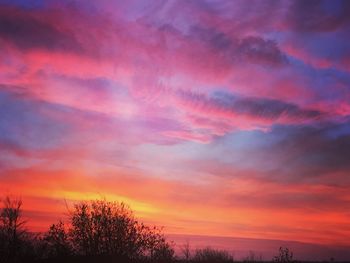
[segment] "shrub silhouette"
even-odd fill
[[[281,262],[285,263],[289,262],[293,262],[293,252],[292,252],[287,248],[280,247],[279,250],[279,254],[273,258],[273,261],[276,262]]]
[[[201,249],[197,249],[193,258],[194,261],[203,262],[214,262],[212,263],[219,262],[233,262],[233,258],[227,251],[223,250],[218,250],[207,247],[208,248]]]
[[[260,262],[264,261],[262,259],[262,255],[260,255],[262,254],[258,255],[253,251],[249,251],[247,256],[243,259],[243,262]]]

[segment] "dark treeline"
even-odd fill
[[[226,251],[207,248],[191,251],[189,244],[185,244],[181,249],[182,256],[179,258],[175,257],[174,244],[166,240],[160,228],[148,226],[136,219],[132,211],[126,204],[117,202],[109,202],[105,200],[99,200],[77,203],[69,213],[68,222],[60,221],[51,225],[46,233],[34,234],[26,230],[24,221],[22,217],[22,200],[14,199],[7,197],[3,200],[3,206],[0,211],[0,263],[32,262],[82,262],[86,263],[93,262],[134,262],[141,263],[200,262],[227,263],[234,262],[233,256]],[[275,262],[294,262],[292,253],[286,248],[280,248],[278,255],[271,260]],[[261,257],[257,257],[254,253],[250,253],[243,261],[248,262],[255,262],[262,261]]]

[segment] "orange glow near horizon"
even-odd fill
[[[258,202],[229,204],[224,202],[227,197],[241,198],[257,193],[257,188],[263,188],[272,194],[290,193],[294,194],[301,193],[315,194],[326,191],[334,191],[331,187],[304,186],[291,188],[282,188],[284,186],[250,180],[234,181],[230,184],[244,186],[246,187],[234,190],[223,179],[222,184],[198,185],[194,186],[190,183],[155,178],[151,179],[141,175],[108,176],[105,183],[96,176],[87,176],[77,173],[70,173],[63,171],[55,175],[48,172],[38,172],[31,170],[21,170],[4,178],[0,191],[8,194],[19,193],[24,202],[24,209],[29,228],[34,231],[46,231],[49,225],[60,219],[67,220],[67,209],[77,202],[87,200],[105,199],[111,201],[124,202],[130,206],[137,216],[149,224],[165,227],[165,232],[169,234],[177,234],[257,238],[291,240],[319,244],[326,244],[349,245],[348,238],[340,239],[337,235],[338,231],[334,226],[347,224],[347,217],[340,212],[330,211],[326,212],[313,208],[299,208],[277,209],[267,206],[263,206]],[[203,202],[187,202],[192,199],[216,188],[222,189],[221,193]],[[295,225],[300,225],[304,229],[300,232],[295,231]],[[343,193],[343,199],[349,199],[349,193]],[[329,236],[329,229],[333,229],[334,235]],[[260,199],[267,196],[255,196]],[[56,179],[50,181],[49,176]],[[279,226],[273,230],[272,226]],[[25,178],[31,178],[27,182]],[[11,188],[11,192],[6,190]]]

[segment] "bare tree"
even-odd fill
[[[0,248],[2,257],[14,260],[20,253],[25,236],[27,234],[24,228],[25,221],[22,218],[22,211],[21,209],[22,205],[22,201],[20,198],[12,199],[7,195],[3,200],[3,206],[0,211],[0,240],[1,244]]]
[[[23,227],[25,223],[25,222],[22,218],[22,210],[21,212],[22,201],[20,198],[12,200],[9,196],[8,196],[4,198],[3,203],[3,207],[1,211],[0,217],[1,221],[1,225],[6,234],[9,239],[14,241],[19,239],[19,237],[25,233],[25,231]]]
[[[187,240],[180,248],[181,253],[183,256],[184,260],[189,261],[191,258],[191,251],[189,241]]]

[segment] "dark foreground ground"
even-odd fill
[[[330,262],[328,263],[335,262],[349,262],[347,261],[335,261],[331,259],[323,261],[302,261],[298,260],[286,261],[261,260],[263,261],[257,260],[254,261],[250,260],[231,260],[227,261],[213,260],[208,259],[208,260],[197,261],[195,260],[187,260],[177,259],[169,261],[162,261],[140,260],[128,260],[119,258],[98,256],[93,256],[87,257],[78,256],[74,257],[66,258],[60,257],[62,258],[56,258],[37,260],[28,260],[24,259],[20,261],[15,262],[38,263],[231,263],[235,262],[240,263],[238,262],[247,263],[258,263],[256,262],[265,263],[269,263],[269,262],[273,263],[279,262],[284,263],[300,263],[304,262],[313,263]],[[0,262],[3,263],[8,263],[6,262]]]

